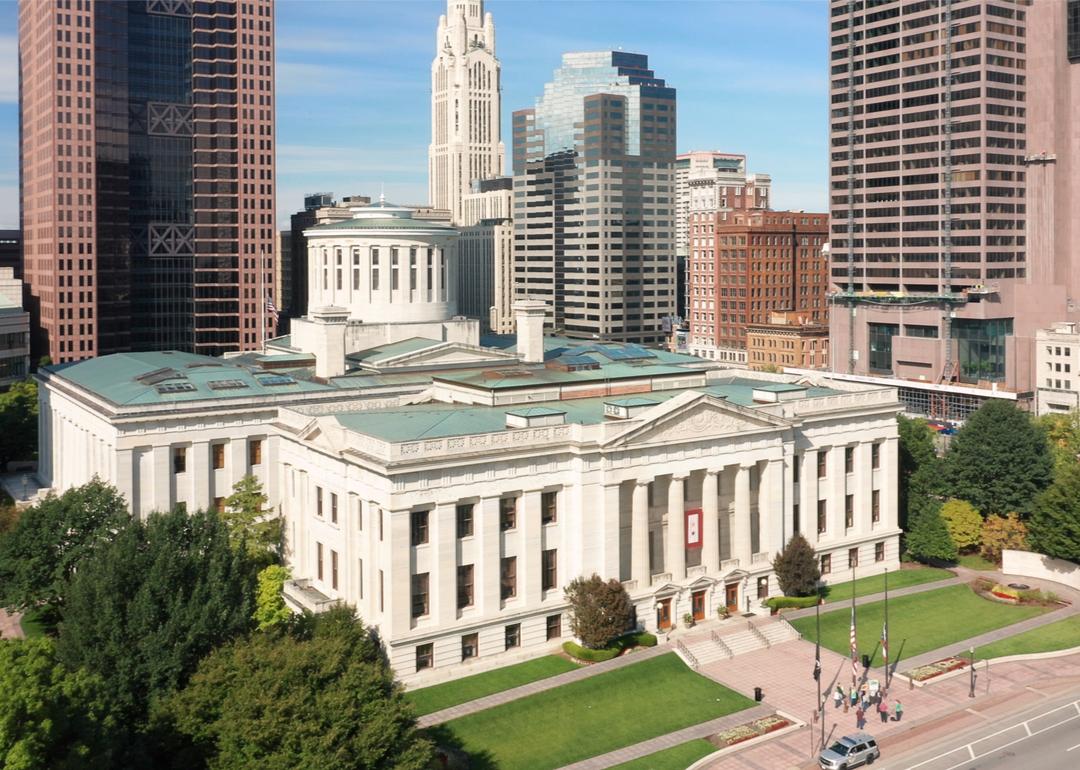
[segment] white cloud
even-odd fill
[[[0,103],[17,103],[18,99],[18,44],[16,36],[0,36]]]

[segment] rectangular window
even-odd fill
[[[217,470],[224,469],[225,465],[225,444],[221,443],[212,444],[212,455],[213,469]]]
[[[879,542],[875,544],[875,561],[878,562],[884,561],[885,557],[885,542]]]
[[[873,443],[871,446],[871,465],[873,470],[876,470],[880,468],[880,451],[881,447],[880,443]]]
[[[412,576],[411,598],[411,615],[413,619],[428,615],[429,609],[429,573],[424,572]]]
[[[764,599],[768,597],[768,576],[757,577],[757,599]]]
[[[869,335],[869,353],[868,360],[869,368],[874,371],[891,373],[893,365],[892,356],[892,339],[899,334],[899,325],[895,324],[871,323],[868,325]]]
[[[501,559],[501,598],[505,600],[516,596],[516,557],[506,557]]]
[[[379,594],[378,599],[379,609],[380,613],[384,611],[384,573],[381,568],[378,572],[378,586]]]
[[[316,493],[316,515],[321,518],[324,514],[323,505],[323,489],[317,485],[315,489]]]
[[[858,566],[858,558],[859,552],[858,548],[850,548],[848,551],[848,563],[849,569],[854,568]]]
[[[872,490],[872,523],[880,523],[880,490]]]
[[[800,532],[800,503],[793,503],[793,531],[797,533]]]
[[[380,265],[379,258],[379,248],[371,248],[371,291],[378,291],[380,287],[379,278]]]
[[[396,292],[399,288],[399,259],[398,250],[395,246],[390,248],[391,274],[391,290]]]
[[[358,587],[360,600],[364,598],[364,563],[362,558],[358,560]]]
[[[550,590],[556,588],[558,583],[557,576],[557,549],[542,550],[542,590]]]
[[[415,292],[418,286],[417,277],[417,249],[414,247],[410,247],[409,256],[410,281],[409,288],[411,293]],[[415,294],[411,294],[411,296],[415,296]]]
[[[380,508],[378,511],[379,540],[381,542],[383,541],[384,533],[384,511]]]
[[[331,588],[336,590],[338,587],[338,554],[336,550],[331,550]]]
[[[411,534],[410,545],[416,546],[428,543],[429,534],[428,530],[429,518],[429,511],[413,511],[411,514]]]
[[[831,555],[827,554],[820,557],[820,572],[822,575],[831,574]]]
[[[824,478],[827,474],[827,459],[828,449],[819,449],[817,455],[817,474],[819,478]]]
[[[468,503],[466,504],[458,504],[456,507],[456,522],[457,538],[473,537],[474,525],[474,504]]]
[[[321,581],[323,580],[323,544],[316,542],[317,560],[317,579]]]
[[[462,565],[457,568],[457,593],[458,599],[457,604],[458,610],[473,605],[473,565]]]
[[[827,501],[823,500],[818,500],[817,507],[817,530],[819,534],[825,533],[827,528]]]
[[[253,466],[262,465],[262,445],[263,443],[261,439],[253,439],[249,441],[248,449],[249,453],[249,465]]]
[[[225,497],[214,497],[214,508],[217,513],[224,513],[225,509]]]
[[[511,530],[516,527],[517,497],[504,497],[500,499],[499,507],[500,509],[500,529],[503,531]]]
[[[854,508],[853,503],[854,499],[853,495],[849,494],[845,496],[845,527],[851,529],[854,524]]]
[[[184,473],[186,472],[186,461],[187,451],[185,447],[173,447],[173,472],[177,474]]]
[[[800,479],[800,469],[802,461],[802,457],[797,455],[794,459],[792,465],[793,483],[799,483]]]
[[[331,512],[331,523],[338,524],[338,496],[335,492],[330,494]]]
[[[551,615],[546,617],[546,639],[550,641],[561,637],[561,614]]]
[[[557,493],[556,491],[542,493],[541,500],[541,525],[552,524],[557,521]]]
[[[520,647],[520,624],[512,624],[506,626],[504,632],[504,650]]]
[[[416,670],[419,671],[433,667],[433,643],[428,643],[416,646]]]
[[[461,636],[461,652],[463,661],[476,657],[478,654],[478,633],[472,633]]]
[[[845,474],[851,474],[854,470],[854,447],[846,447],[844,450],[844,454]]]

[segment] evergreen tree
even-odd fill
[[[969,501],[982,514],[1030,511],[1035,497],[1050,484],[1053,463],[1044,432],[1034,423],[1027,413],[1022,412],[1009,402],[998,399],[990,399],[972,415],[954,438],[946,459],[946,475],[951,496]]]
[[[1052,557],[1080,563],[1080,463],[1074,462],[1059,471],[1058,476],[1054,483],[1036,499],[1032,515],[1028,523],[1029,545],[1033,550]]]
[[[573,580],[564,590],[571,612],[571,630],[581,641],[584,647],[594,649],[602,648],[628,630],[633,616],[633,606],[624,586],[616,578],[606,581],[594,574],[588,578],[580,577]]]
[[[809,596],[815,593],[821,576],[817,558],[812,547],[802,534],[796,533],[789,541],[782,552],[778,553],[772,563],[780,588],[786,596]]]
[[[958,554],[956,547],[940,514],[940,506],[932,506],[918,515],[911,524],[906,539],[906,546],[910,554],[918,560],[931,563],[955,562]]]
[[[928,507],[936,504],[936,497],[941,493],[941,461],[934,448],[935,435],[925,420],[907,418],[899,414],[897,418],[899,437],[898,502],[899,526],[906,531],[909,522]]]
[[[260,481],[252,475],[247,475],[233,485],[233,493],[225,500],[225,509],[221,517],[229,531],[234,547],[245,547],[254,558],[261,561],[276,557],[280,552],[283,534],[281,519],[270,509],[266,508],[268,498],[264,493]]]
[[[90,555],[67,584],[57,646],[58,658],[71,668],[84,667],[102,677],[127,721],[139,724],[145,718],[149,703],[183,684],[203,656],[218,645],[251,629],[254,568],[246,553],[231,548],[226,528],[214,512],[187,513],[179,510],[153,514],[144,522],[135,521],[119,533],[115,541]]]
[[[941,516],[958,551],[963,552],[971,550],[979,545],[982,533],[983,519],[971,504],[966,501],[950,498],[941,506]]]
[[[166,701],[159,718],[196,744],[209,770],[229,770],[255,767],[273,770],[292,768],[363,768],[367,770],[427,770],[432,758],[432,746],[416,733],[414,715],[376,642],[348,608],[341,606],[315,618],[311,634],[259,632],[217,649],[201,662],[189,685]]]

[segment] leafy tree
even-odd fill
[[[934,447],[935,435],[925,420],[907,418],[898,414],[897,419],[899,435],[899,467],[898,472],[899,490],[899,524],[905,531],[910,521],[926,508],[935,504],[935,498],[941,492],[941,462]]]
[[[940,514],[946,525],[950,536],[958,551],[963,552],[973,549],[980,544],[982,531],[983,519],[971,504],[966,501],[950,498],[941,507]]]
[[[777,554],[772,563],[781,589],[786,596],[809,596],[815,593],[821,576],[817,558],[811,545],[802,534],[796,533],[788,542],[783,551]]]
[[[564,591],[571,608],[571,630],[587,649],[600,649],[626,632],[633,619],[633,606],[624,586],[616,579],[605,581],[595,574],[587,578],[578,577],[565,587]]]
[[[1080,464],[1073,463],[1062,470],[1053,484],[1036,499],[1032,515],[1028,523],[1029,545],[1034,550],[1052,557],[1080,562]]]
[[[7,463],[14,460],[31,460],[36,457],[37,447],[37,425],[38,411],[37,388],[36,382],[30,379],[13,384],[6,392],[0,393],[0,471],[6,470]]]
[[[195,743],[210,770],[317,768],[346,767],[374,770],[426,770],[432,758],[432,746],[416,733],[414,715],[377,644],[348,607],[340,607],[316,617],[311,634],[261,632],[219,648],[202,661],[188,685],[165,702],[158,718]]]
[[[12,498],[0,488],[0,537],[12,530],[15,526],[19,518],[19,513]]]
[[[926,562],[954,562],[957,557],[957,550],[941,515],[939,506],[933,506],[920,513],[912,523],[907,535],[906,543],[909,553],[918,560]]]
[[[270,565],[258,572],[254,618],[260,631],[288,621],[292,616],[291,611],[286,607],[282,594],[284,583],[291,577],[290,572],[287,568],[277,565]]]
[[[280,551],[283,533],[281,519],[270,509],[266,508],[268,498],[264,493],[260,481],[252,475],[247,475],[233,485],[233,494],[226,499],[224,512],[222,518],[228,528],[234,547],[246,547],[254,558],[264,560],[272,554],[276,556]]]
[[[1035,497],[1051,483],[1052,461],[1045,434],[1028,415],[1005,400],[990,399],[973,414],[954,438],[946,459],[946,474],[951,496],[969,501],[982,514],[1016,511],[1023,513],[1030,511]]]
[[[115,488],[96,478],[85,485],[68,490],[58,497],[50,495],[39,503],[24,510],[12,530],[0,540],[0,605],[11,608],[28,608],[44,602],[53,613],[63,604],[66,581],[89,556],[106,545],[131,522],[124,499]]]
[[[1003,517],[993,514],[987,517],[982,526],[980,552],[983,557],[994,562],[1000,562],[1003,549],[1023,550],[1027,549],[1028,530],[1026,525],[1021,521],[1016,513],[1010,513]]]
[[[1049,448],[1054,459],[1056,473],[1068,465],[1075,464],[1080,456],[1080,410],[1073,410],[1065,414],[1047,414],[1035,419],[1036,424],[1042,429],[1046,435]]]
[[[84,768],[106,768],[114,766],[110,756],[108,734],[114,723],[101,679],[85,671],[70,671],[57,662],[52,639],[37,639],[0,641],[0,767],[12,770],[77,770]]]
[[[200,659],[218,645],[250,630],[255,569],[246,553],[231,548],[226,527],[214,512],[187,513],[178,511],[151,514],[145,522],[133,521],[113,542],[87,557],[67,585],[57,648],[59,659],[71,668],[84,667],[101,675],[127,721],[140,723],[151,701],[184,684]]]

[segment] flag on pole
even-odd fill
[[[851,614],[850,635],[850,647],[852,663],[853,679],[858,679],[858,659],[856,633],[856,624],[855,607],[852,606]]]
[[[275,324],[277,324],[279,319],[278,311],[275,306],[271,297],[267,294],[266,301],[266,310],[271,316]]]
[[[887,622],[883,621],[881,642],[882,646],[882,654],[883,662],[886,667],[888,666],[888,640],[887,633],[888,635]]]

